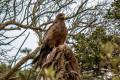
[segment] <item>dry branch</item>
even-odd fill
[[[80,77],[80,69],[77,61],[71,49],[66,45],[61,45],[57,47],[53,49],[54,50],[50,53],[49,54],[46,60],[42,66],[41,70],[40,71],[44,70],[44,68],[47,68],[52,65],[56,72],[56,78],[59,80],[81,80]],[[21,59],[9,72],[2,77],[0,79],[3,80],[8,80],[14,73],[18,71],[21,66],[30,59],[33,59],[35,56],[38,51],[39,53],[40,47],[38,47],[30,54],[29,54]],[[40,78],[41,78],[40,76],[42,75],[37,76]],[[45,75],[44,76],[43,74],[44,78],[46,78]],[[68,62],[67,63],[67,64],[64,63]],[[39,67],[39,64],[38,65]]]
[[[61,45],[57,47],[52,50],[52,52],[50,52],[46,60],[42,66],[42,69],[41,67],[40,72],[44,71],[44,69],[49,67],[51,66],[55,69],[56,73],[56,76],[55,77],[59,80],[81,80],[80,77],[80,70],[79,65],[71,49],[66,45]],[[37,80],[41,80],[40,78],[44,75],[40,75],[39,73]],[[38,66],[41,64],[35,64]],[[45,80],[44,78],[43,80]],[[69,64],[66,64],[67,63]]]
[[[18,71],[21,66],[30,59],[33,59],[35,55],[40,49],[40,47],[38,47],[30,54],[29,54],[21,59],[9,72],[2,77],[1,76],[0,80],[8,80],[14,73]]]
[[[19,27],[17,28],[13,28],[15,29],[24,28],[25,29],[29,29],[36,30],[45,31],[43,30],[39,27],[31,27],[32,23],[31,25],[24,25],[21,23],[15,21],[15,20],[11,20],[4,23],[1,23],[0,26],[0,30],[12,30],[10,29],[5,29],[5,27],[7,27],[9,25],[15,25]]]

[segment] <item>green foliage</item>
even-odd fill
[[[28,68],[24,70],[22,70],[24,69],[20,70],[14,74],[10,77],[10,80],[36,80],[36,72],[33,70]],[[8,65],[4,64],[0,64],[0,77],[1,77],[7,73],[7,72],[11,70],[11,67]]]
[[[120,76],[115,76],[111,79],[114,80],[120,80]]]
[[[89,36],[85,36],[84,34],[78,34],[75,39],[76,39],[77,43],[76,48],[75,46],[76,55],[79,61],[80,64],[81,62],[81,68],[83,75],[83,77],[88,77],[88,76],[92,79],[93,77],[97,78],[101,77],[100,80],[102,79],[103,80],[103,75],[104,77],[105,72],[103,73],[101,69],[109,70],[115,74],[119,74],[118,73],[120,70],[119,65],[120,67],[120,56],[117,55],[120,53],[116,53],[116,51],[120,51],[120,47],[115,40],[119,38],[113,35],[107,35],[107,34],[104,29],[105,28],[99,27],[97,27],[95,31]]]
[[[104,76],[108,73],[106,72],[109,71],[112,73],[112,77],[108,79],[117,80],[119,80],[120,76],[119,77],[120,67],[120,38],[114,35],[110,35],[106,33],[105,29],[101,27],[97,27],[96,29],[91,35],[87,36],[84,34],[79,33],[76,37],[75,35],[76,44],[75,48],[76,54],[76,56],[80,64],[82,75],[84,79],[91,80],[104,80]],[[28,68],[24,70],[23,69],[19,71],[10,78],[16,78],[16,80],[35,80],[37,75],[40,73],[31,69]],[[42,74],[40,75],[43,75],[52,80],[56,80],[54,76],[55,76],[55,71],[51,67],[47,69],[44,69]],[[4,74],[11,69],[8,65],[4,64],[1,64],[0,67],[0,74]]]
[[[4,72],[5,73],[11,69],[10,66],[9,66],[5,64],[0,64],[0,73],[2,76]]]
[[[120,19],[120,0],[115,0],[111,5],[111,7],[112,8],[108,9],[108,13],[106,15],[107,18],[112,19]]]
[[[28,69],[23,69],[18,71],[10,77],[10,80],[36,80],[37,76],[39,76],[39,71],[41,70],[36,71],[31,68],[26,68]],[[48,67],[50,68],[45,68],[40,75],[41,76],[48,78],[50,79],[48,80],[57,80],[55,77],[55,69],[54,71],[53,67]],[[0,77],[1,77],[9,71],[11,70],[10,66],[9,66],[5,64],[0,64]]]

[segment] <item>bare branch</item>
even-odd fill
[[[12,75],[17,71],[18,71],[21,66],[30,59],[33,59],[34,58],[36,53],[39,52],[40,48],[41,47],[37,47],[32,53],[27,55],[20,60],[9,72],[2,77],[0,79],[4,80],[8,80],[11,76]]]

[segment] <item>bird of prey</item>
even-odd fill
[[[53,23],[49,28],[43,38],[43,41],[41,49],[39,55],[33,60],[33,64],[35,64],[37,62],[41,68],[41,65],[42,67],[43,62],[47,57],[47,55],[51,52],[53,48],[58,47],[60,45],[64,44],[65,40],[66,42],[66,37],[68,32],[66,26],[65,27],[65,22],[63,22],[67,19],[66,18],[64,13],[59,13],[56,17]]]

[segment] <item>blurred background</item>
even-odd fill
[[[21,58],[29,54],[37,47],[41,44],[43,36],[46,31],[52,23],[58,13],[66,13],[64,14],[68,17],[65,22],[68,30],[68,34],[66,43],[69,45],[76,57],[79,63],[80,68],[81,66],[80,74],[83,78],[83,80],[120,80],[120,0],[0,0],[0,75],[4,74],[12,68],[17,62],[21,60]],[[31,59],[24,64],[22,65],[20,69],[17,73],[12,76],[18,78],[15,80],[35,80],[36,71],[31,73],[32,66],[31,63]]]

